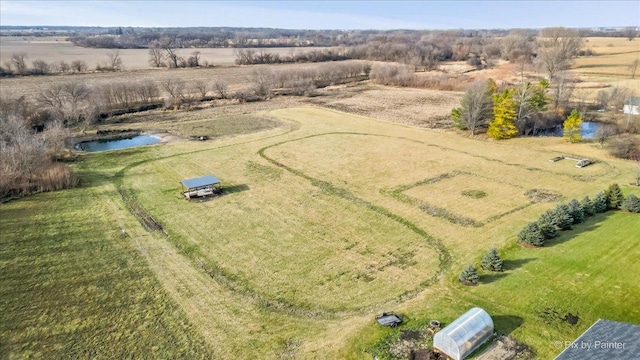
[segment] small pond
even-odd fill
[[[160,138],[153,135],[139,135],[129,138],[121,139],[99,140],[81,142],[75,145],[75,149],[78,150],[91,152],[95,152],[128,148],[146,145],[156,144],[160,142]]]
[[[597,131],[603,124],[596,122],[583,121],[581,125],[581,134],[582,138],[586,139],[590,139],[595,137]],[[554,136],[561,137],[563,134],[563,129],[561,125],[559,127],[542,131],[537,135],[542,136]]]
[[[601,123],[583,121],[581,127],[581,133],[582,137],[587,139],[591,138],[595,138],[597,130],[602,126]]]

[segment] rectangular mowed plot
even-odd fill
[[[437,208],[445,210],[453,216],[471,219],[478,223],[487,223],[504,215],[523,208],[529,205],[531,201],[524,195],[527,189],[517,186],[503,183],[487,178],[471,174],[465,174],[451,173],[419,183],[403,192],[403,194],[413,199],[422,209]]]

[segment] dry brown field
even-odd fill
[[[635,39],[631,42],[626,38],[586,38],[583,49],[590,49],[595,52],[595,56],[586,56],[577,58],[574,63],[570,72],[576,75],[579,79],[583,81],[583,87],[587,96],[595,97],[598,91],[608,87],[619,87],[626,88],[637,95],[640,91],[640,67],[636,73],[635,78],[631,77],[631,64],[636,60],[640,60],[640,39]]]
[[[61,37],[46,37],[42,38],[30,37],[5,37],[0,37],[0,64],[4,64],[15,53],[25,52],[28,56],[28,64],[37,59],[42,59],[49,63],[64,61],[69,63],[75,60],[83,60],[88,64],[89,68],[93,69],[107,60],[106,54],[114,50],[111,49],[102,49],[78,47]],[[186,59],[194,51],[200,51],[201,59],[211,65],[234,65],[236,57],[232,48],[191,48],[189,49],[178,49],[177,53]],[[148,53],[148,49],[124,49],[119,50],[125,69],[134,70],[150,68]],[[288,56],[294,53],[323,49],[316,47],[299,47],[297,48],[268,48],[256,49],[278,54],[282,56]]]

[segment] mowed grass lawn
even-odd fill
[[[545,249],[523,249],[513,246],[518,230],[556,203],[533,204],[476,227],[463,226],[424,212],[418,207],[391,196],[389,191],[447,173],[463,174],[420,187],[420,198],[456,212],[454,198],[477,204],[477,215],[470,206],[460,211],[483,221],[501,207],[517,206],[527,201],[505,202],[508,194],[539,188],[557,191],[567,199],[592,195],[612,182],[629,182],[635,165],[607,157],[605,152],[590,144],[568,145],[551,141],[514,140],[496,143],[465,138],[449,133],[417,129],[314,107],[305,107],[262,112],[255,119],[274,119],[279,127],[267,126],[263,131],[204,142],[178,142],[123,151],[84,155],[76,167],[86,181],[84,188],[37,196],[1,205],[3,231],[2,270],[9,288],[24,286],[21,291],[2,293],[3,308],[11,303],[9,323],[15,330],[1,330],[16,344],[5,352],[11,356],[40,348],[25,339],[33,332],[49,333],[49,329],[65,325],[65,318],[40,317],[31,329],[29,308],[20,307],[22,297],[57,298],[56,286],[42,290],[17,283],[23,278],[46,284],[48,265],[32,254],[31,266],[21,266],[20,255],[28,250],[47,254],[61,265],[60,286],[70,294],[53,303],[38,303],[39,312],[64,311],[63,304],[87,298],[86,314],[102,314],[135,334],[136,321],[161,305],[176,311],[159,311],[156,322],[174,319],[166,326],[169,342],[178,344],[174,351],[188,347],[195,357],[210,355],[222,358],[371,358],[365,351],[390,331],[376,326],[373,315],[387,310],[406,313],[409,327],[433,317],[447,323],[474,305],[484,306],[496,319],[497,327],[530,345],[541,354],[552,354],[547,341],[563,334],[576,335],[593,316],[629,313],[629,322],[638,316],[630,310],[634,300],[611,302],[596,290],[601,284],[596,277],[620,278],[621,291],[637,294],[633,284],[627,282],[637,245],[624,238],[640,231],[637,215],[619,214],[591,219],[593,230],[578,236],[596,233],[612,222],[622,253],[611,253],[611,264],[594,267],[589,257],[605,253],[602,248],[572,247],[577,241],[561,238]],[[490,283],[473,288],[461,288],[455,280],[464,263],[476,262],[491,245],[500,248],[510,270]],[[180,194],[180,180],[212,173],[220,178],[226,194],[206,201],[185,201]],[[563,331],[562,324],[545,327],[534,311],[546,304],[577,312],[581,319],[577,327]],[[595,291],[575,308],[575,296],[556,297],[576,275],[572,272],[587,274],[580,284]],[[164,231],[145,231],[127,210],[118,190],[126,193],[128,207],[148,213],[164,227]],[[560,154],[578,154],[599,160],[595,165],[577,170],[570,161],[551,163],[546,160]],[[73,273],[80,263],[89,271],[88,289],[111,280],[113,289],[105,299],[83,290],[84,273]],[[124,347],[143,358],[157,356],[131,334]],[[98,326],[68,334],[69,343],[81,343],[88,333],[110,334]],[[78,246],[75,255],[58,257],[58,237]],[[483,190],[489,195],[476,199],[460,196],[462,190]],[[36,219],[51,219],[43,232],[28,226]],[[138,300],[118,308],[116,299],[139,295]],[[216,129],[216,119],[198,125],[205,129]],[[22,249],[23,233],[36,244]],[[564,253],[572,254],[570,266],[562,262]],[[60,356],[76,353],[62,346]],[[154,330],[144,334],[153,342]],[[93,305],[93,300],[114,306]],[[122,237],[121,228],[130,235]]]
[[[443,295],[438,297],[428,293],[425,298],[404,304],[400,309],[407,315],[409,322],[397,329],[391,330],[378,328],[372,325],[352,340],[350,346],[343,355],[347,358],[358,359],[357,350],[372,349],[372,343],[381,342],[403,330],[423,327],[432,319],[437,319],[446,325],[474,306],[481,306],[493,317],[496,333],[510,335],[532,349],[536,359],[551,359],[561,352],[566,341],[573,341],[599,318],[640,324],[640,284],[637,280],[637,265],[640,260],[640,215],[620,212],[607,212],[593,217],[540,248],[534,249],[512,245],[500,250],[505,269],[502,273],[485,272],[479,268],[481,256],[471,260],[479,269],[480,285],[471,288],[458,284],[457,273],[451,272],[444,287],[436,287]],[[542,315],[546,311],[557,311],[560,316],[577,315],[579,319],[576,325],[572,325],[558,318]]]
[[[214,354],[187,319],[183,310],[171,301],[141,255],[132,245],[130,237],[122,235],[119,225],[111,212],[119,210],[94,187],[37,195],[0,205],[0,358],[100,358],[104,359],[138,357],[165,358],[210,358]]]
[[[484,306],[501,321],[496,324],[498,331],[506,333],[512,330],[515,337],[535,348],[539,358],[551,358],[560,352],[553,341],[572,341],[599,318],[631,323],[640,324],[640,284],[637,280],[637,271],[640,260],[640,215],[620,212],[609,212],[594,217],[566,232],[540,249],[532,249],[514,246],[503,251],[506,271],[502,274],[483,274],[480,281],[489,282],[476,287],[468,288],[456,287],[455,293],[469,303]],[[559,319],[550,319],[540,314],[546,310],[555,311],[564,316],[570,313],[580,318],[575,326]],[[522,325],[514,329],[514,319],[506,316],[522,317]]]

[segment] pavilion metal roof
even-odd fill
[[[621,360],[637,360],[640,353],[640,326],[621,322],[599,319],[588,329],[583,334],[570,344],[558,342],[558,344],[566,349],[554,359],[557,360],[582,360],[586,359],[595,360],[608,360],[612,359]]]
[[[216,177],[212,175],[207,175],[205,176],[182,180],[181,183],[183,185],[187,188],[190,189],[207,186],[208,185],[219,184],[220,180]]]

